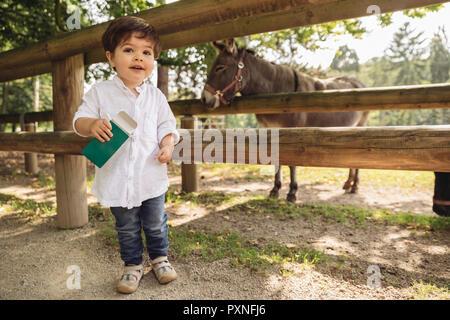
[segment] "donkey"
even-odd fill
[[[450,217],[450,172],[434,172],[435,176],[435,185],[433,199],[433,206],[432,208],[435,213],[441,216],[445,216]]]
[[[276,65],[258,57],[251,50],[244,48],[238,49],[235,39],[228,39],[223,42],[212,42],[218,54],[211,68],[202,93],[201,100],[209,109],[216,109],[220,104],[229,105],[236,94],[240,92],[242,96],[246,96],[265,93],[272,93],[321,90],[330,89],[359,88],[366,86],[354,77],[341,76],[328,79],[318,79],[283,65]],[[256,118],[261,127],[267,128],[282,127],[324,127],[347,126],[363,126],[367,123],[368,112],[341,112],[313,113],[299,112],[288,114],[255,114]],[[358,169],[350,169],[349,176],[343,187],[346,193],[356,193],[358,188]],[[290,189],[287,197],[287,201],[296,201],[296,194],[298,186],[296,180],[296,166],[290,166]],[[276,166],[274,186],[270,193],[270,197],[278,197],[281,186],[281,172],[280,167]]]

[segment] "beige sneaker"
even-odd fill
[[[174,280],[178,277],[174,269],[169,262],[167,256],[161,256],[153,260],[151,260],[152,269],[156,277],[160,283],[160,284],[164,284]]]
[[[136,291],[138,287],[144,272],[144,269],[142,264],[138,265],[134,265],[126,266],[125,265],[122,277],[118,283],[117,291],[121,293],[132,293]]]

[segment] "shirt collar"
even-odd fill
[[[123,90],[128,91],[132,92],[131,91],[123,82],[121,78],[116,75],[115,75],[113,79],[113,81]],[[145,89],[146,87],[145,78],[142,84],[143,85],[138,86],[135,88],[138,93],[141,94]]]

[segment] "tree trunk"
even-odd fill
[[[25,153],[24,158],[25,156],[25,171],[34,175],[38,173],[38,162],[36,153]],[[33,78],[34,99],[33,102],[33,111],[39,111],[39,75]],[[31,122],[29,123],[24,123],[24,128],[21,130],[32,132],[37,132],[37,122]]]
[[[157,81],[157,86],[163,93],[166,97],[168,100],[168,75],[169,69],[167,66],[159,65],[158,64],[157,70],[158,74]]]
[[[39,110],[40,97],[39,92],[40,84],[40,80],[39,76],[35,76],[37,77],[34,77],[33,85],[34,93],[33,110],[34,112],[38,112]],[[37,123],[36,124],[37,126]]]
[[[1,114],[6,114],[7,112],[8,96],[9,86],[8,82],[4,82],[3,85],[3,98],[2,105]],[[6,128],[6,123],[0,123],[0,132],[4,132]]]

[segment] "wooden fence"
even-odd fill
[[[84,225],[88,222],[86,183],[86,159],[78,154],[87,141],[72,132],[71,120],[82,100],[85,65],[106,61],[100,42],[101,36],[108,24],[104,23],[60,36],[27,47],[0,53],[0,82],[51,72],[53,80],[53,113],[54,133],[0,133],[0,150],[9,150],[54,153],[57,199],[57,225],[61,228],[72,228]],[[371,0],[201,0],[185,0],[145,11],[137,14],[147,20],[159,30],[163,49],[181,47],[221,39],[369,15],[366,9],[373,4]],[[325,129],[309,128],[279,129],[280,164],[308,165],[449,171],[450,149],[449,126],[419,128],[329,128]],[[241,113],[263,113],[309,111],[332,111],[337,105],[340,111],[403,108],[422,108],[447,107],[450,101],[446,84],[427,87],[345,90],[329,92],[293,94],[237,99],[232,108],[221,108],[210,114]],[[416,0],[394,1],[388,0],[376,0],[381,13],[442,3],[448,1]],[[172,104],[175,114],[195,115],[206,112],[198,101],[185,101]],[[182,119],[184,128],[194,128],[195,117],[187,116]],[[195,178],[195,163],[184,167]],[[404,90],[412,94],[402,94],[394,90]],[[425,93],[433,90],[439,94]],[[190,175],[183,173],[183,178]]]

